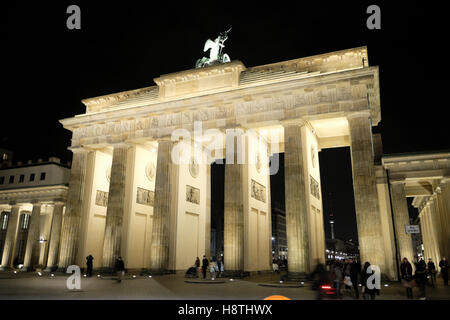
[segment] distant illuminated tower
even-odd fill
[[[330,215],[330,219],[329,221],[331,229],[331,239],[335,240],[333,239],[335,239],[334,232],[334,218],[332,212]]]

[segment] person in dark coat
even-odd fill
[[[93,265],[93,261],[94,259],[92,255],[90,253],[86,258],[87,271],[86,274],[89,278],[90,277],[92,276]]]
[[[443,257],[439,264],[439,266],[441,269],[441,273],[444,283],[445,286],[448,286],[449,267],[449,263],[446,259],[446,257]]]
[[[353,288],[354,288],[355,296],[356,299],[359,299],[359,293],[358,278],[361,277],[361,265],[355,260],[354,259],[350,266],[350,276]]]
[[[118,276],[118,280],[116,280],[120,283],[121,282],[125,272],[125,268],[124,263],[121,257],[120,256],[116,259],[115,268]]]
[[[421,300],[425,300],[426,296],[425,287],[427,279],[427,266],[425,262],[421,257],[415,264],[416,269],[414,277],[419,288],[421,297],[420,298]]]
[[[378,289],[374,288],[370,289],[367,284],[369,277],[373,275],[375,271],[372,271],[372,273],[367,273],[368,267],[369,269],[370,264],[369,262],[365,262],[363,270],[361,276],[361,280],[364,300],[375,300],[375,295],[380,292],[379,291]]]
[[[320,300],[323,298],[323,293],[321,289],[321,286],[330,284],[330,278],[325,266],[322,263],[318,262],[313,272],[311,273],[310,278],[314,280],[313,289],[317,290],[317,299]]]
[[[202,267],[203,279],[206,279],[206,274],[209,264],[209,262],[205,255],[203,257],[202,263]]]
[[[13,264],[14,268],[18,268],[19,262],[19,258],[20,257],[16,256],[13,262]]]
[[[436,277],[436,268],[434,263],[432,260],[432,258],[429,258],[429,260],[427,264],[427,270],[430,277],[432,286],[433,288],[435,287]]]
[[[340,262],[339,261],[335,261],[333,264],[333,271],[335,276],[334,277],[334,281],[336,289],[336,293],[337,297],[340,297],[341,293],[340,292],[341,284],[343,281],[343,268]]]
[[[200,265],[200,261],[199,257],[197,257],[195,262],[196,274],[197,278],[199,275]]]
[[[400,268],[402,284],[406,289],[407,298],[412,300],[413,296],[412,283],[413,278],[412,267],[407,258],[405,257],[402,262],[400,266]]]

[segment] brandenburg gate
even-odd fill
[[[73,158],[67,202],[62,231],[58,266],[63,269],[72,264],[83,265],[86,255],[93,254],[95,268],[112,269],[117,256],[121,255],[130,269],[146,269],[156,272],[170,272],[187,269],[198,256],[209,255],[210,245],[211,194],[215,188],[210,182],[210,163],[225,159],[224,265],[227,272],[271,270],[271,236],[270,171],[276,169],[269,157],[285,152],[286,219],[289,259],[289,272],[293,277],[309,272],[316,262],[325,260],[325,246],[318,152],[325,148],[350,146],[352,163],[356,211],[361,259],[385,269],[385,253],[374,162],[372,127],[380,122],[379,76],[378,67],[369,65],[366,46],[341,51],[249,68],[239,61],[226,62],[161,76],[154,79],[154,86],[82,100],[86,107],[86,113],[61,121],[64,127],[73,132],[72,145]],[[195,134],[200,126],[202,135]]]

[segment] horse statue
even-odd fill
[[[198,68],[210,66],[222,63],[230,62],[231,61],[229,57],[226,53],[222,53],[222,49],[225,48],[224,43],[228,38],[228,34],[231,30],[231,27],[229,30],[220,33],[218,37],[213,41],[209,38],[205,43],[203,52],[210,50],[209,58],[205,57],[197,60],[195,67]]]

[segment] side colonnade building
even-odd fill
[[[15,165],[9,164],[0,168],[0,269],[5,270],[20,266],[22,271],[30,271],[36,267],[52,269],[57,266],[58,261],[61,229],[67,194],[70,171],[70,164],[62,164],[58,158],[50,158],[47,162],[40,159],[36,162],[29,161],[25,163],[19,162]]]

